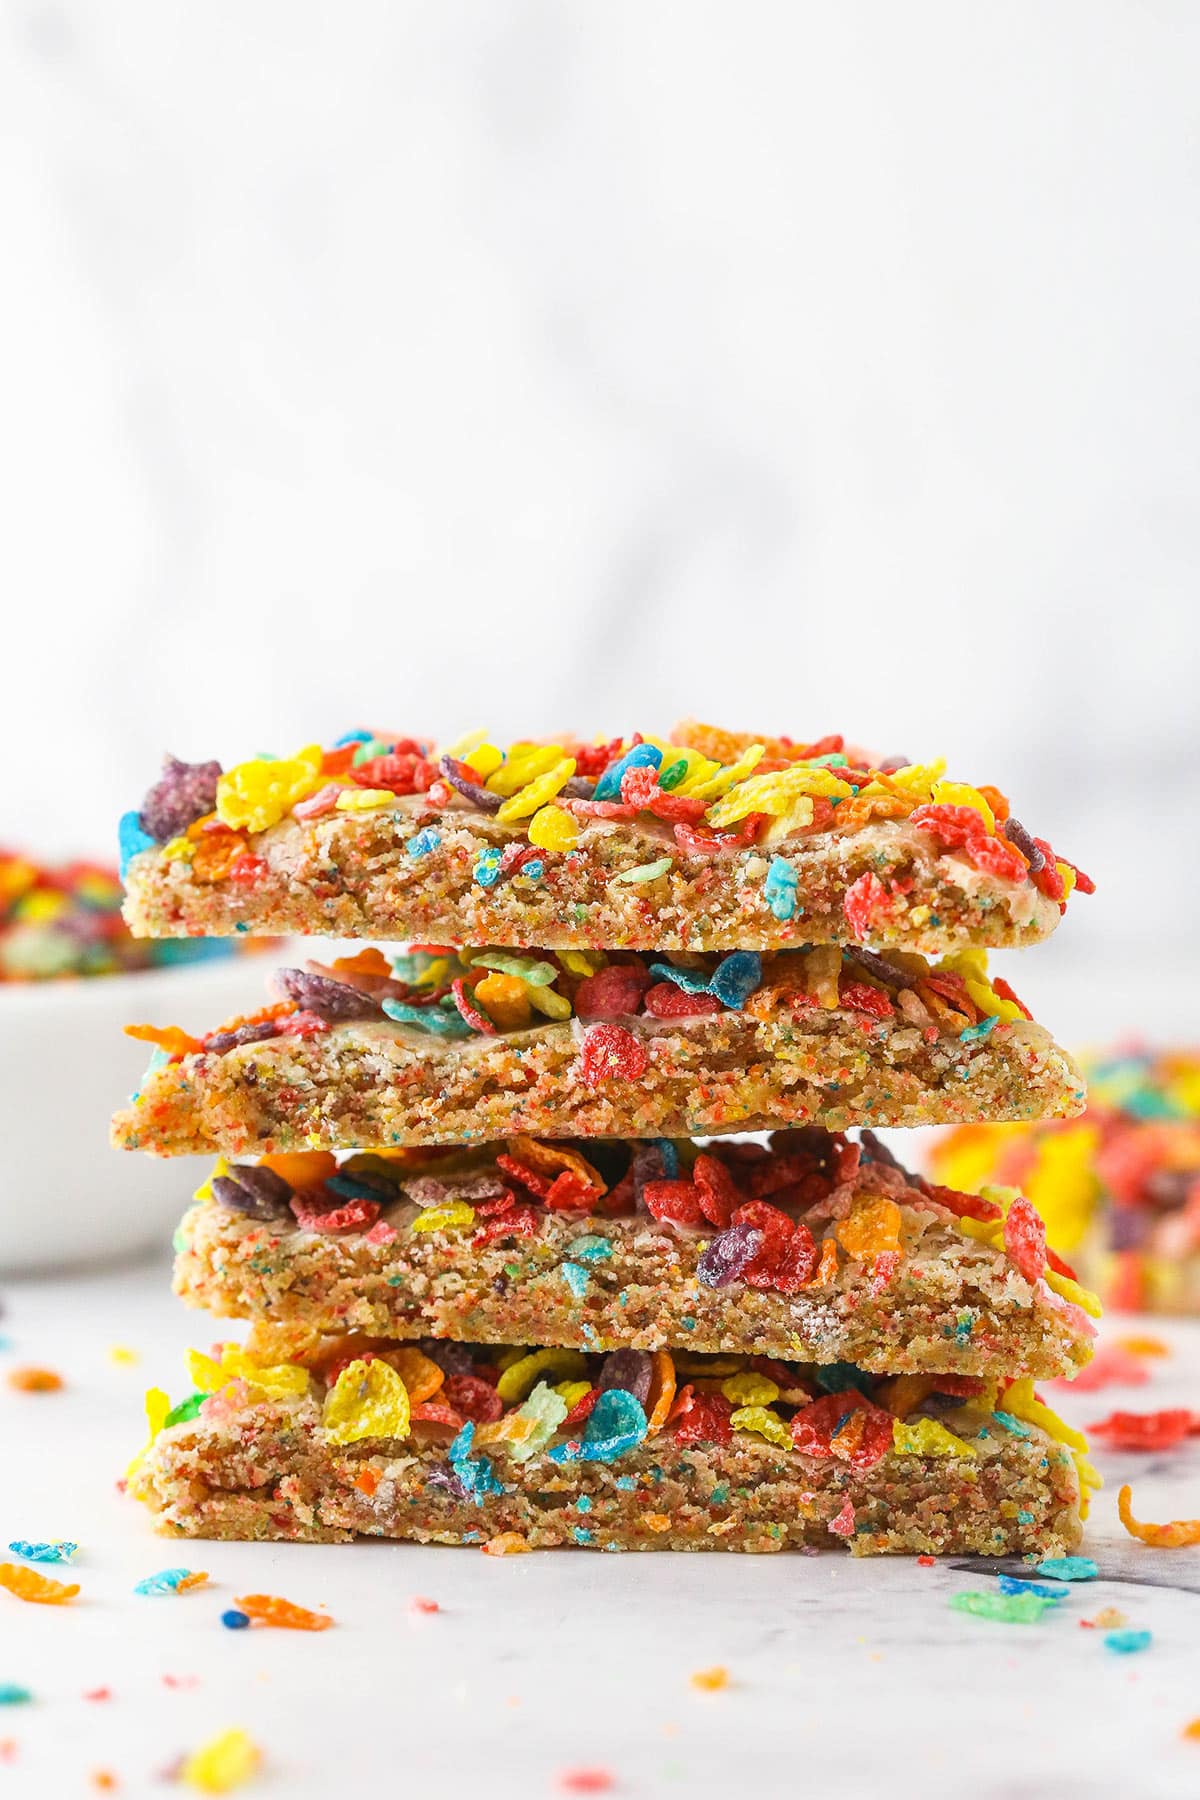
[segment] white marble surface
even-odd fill
[[[177,1545],[156,1538],[113,1480],[141,1435],[140,1390],[153,1380],[180,1392],[180,1350],[207,1337],[206,1322],[171,1300],[162,1265],[66,1282],[9,1285],[1,1365],[42,1360],[66,1375],[61,1395],[21,1396],[0,1385],[3,1537],[76,1538],[81,1599],[66,1610],[22,1606],[0,1593],[0,1678],[30,1686],[36,1703],[0,1712],[0,1786],[17,1800],[85,1794],[92,1771],[111,1769],[129,1800],[163,1795],[159,1771],[220,1728],[243,1724],[266,1753],[257,1791],[302,1800],[393,1792],[456,1800],[552,1795],[564,1767],[599,1764],[613,1771],[615,1794],[727,1800],[740,1793],[996,1800],[1166,1800],[1200,1791],[1200,1744],[1181,1741],[1180,1728],[1200,1711],[1196,1650],[1200,1605],[1200,1550],[1152,1553],[1126,1539],[1115,1519],[1116,1485],[1132,1478],[1139,1516],[1161,1518],[1200,1511],[1200,1442],[1164,1457],[1097,1456],[1108,1482],[1087,1537],[1103,1573],[1036,1626],[998,1625],[951,1612],[950,1593],[991,1584],[988,1575],[901,1561],[853,1562],[840,1553],[810,1557],[532,1555],[496,1561],[474,1552],[364,1543],[348,1547]],[[1154,1367],[1152,1384],[1069,1398],[1061,1408],[1078,1422],[1126,1407],[1200,1402],[1200,1328],[1153,1324],[1177,1353]],[[226,1631],[217,1620],[237,1592],[266,1590],[333,1611],[338,1626],[320,1635]],[[1155,1635],[1144,1654],[1118,1657],[1078,1620],[1113,1604]],[[212,1572],[213,1589],[161,1600],[133,1596],[136,1579],[177,1561]],[[732,1685],[721,1693],[693,1692],[688,1675],[716,1663],[728,1667]],[[140,1351],[138,1368],[114,1368],[106,1353],[114,1343]],[[438,1616],[414,1619],[407,1604],[415,1594],[438,1600]],[[111,1701],[85,1701],[82,1694],[109,1685]],[[164,1676],[194,1677],[194,1686],[167,1688]]]

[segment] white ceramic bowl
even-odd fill
[[[151,1157],[112,1150],[107,1139],[110,1115],[136,1090],[152,1048],[122,1035],[126,1023],[177,1024],[198,1034],[236,1013],[251,1011],[264,1000],[264,980],[278,958],[238,956],[188,965],[70,981],[0,985],[0,1273],[69,1268],[133,1256],[166,1244],[208,1159]]]

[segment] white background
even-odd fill
[[[801,736],[840,729],[884,752],[948,753],[957,772],[1007,788],[1021,814],[1103,882],[1025,986],[1066,978],[1079,997],[1141,937],[1188,937],[1195,880],[1200,420],[1198,199],[1200,10],[1187,4],[600,4],[177,4],[167,0],[9,0],[0,10],[0,586],[7,612],[2,835],[50,850],[108,850],[116,814],[139,799],[163,751],[229,761],[367,723],[399,731],[655,728],[684,712]],[[1062,1029],[1103,1025],[1068,994]]]

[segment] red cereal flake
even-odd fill
[[[562,1427],[574,1426],[586,1420],[593,1410],[600,1396],[601,1390],[594,1386],[578,1400],[565,1416],[562,1422]]]
[[[872,1269],[869,1290],[873,1297],[877,1297],[885,1291],[895,1277],[903,1260],[902,1252],[892,1250],[880,1252],[875,1258]]]
[[[970,1194],[932,1183],[925,1183],[923,1189],[927,1198],[946,1208],[958,1217],[967,1217],[983,1222],[994,1222],[1002,1217],[1002,1208],[997,1204],[978,1195]]]
[[[410,1410],[411,1421],[437,1424],[458,1431],[464,1423],[464,1417],[452,1407],[435,1401],[427,1401],[413,1405]]]
[[[837,1516],[829,1521],[828,1529],[831,1533],[848,1539],[854,1536],[856,1522],[855,1509],[851,1498],[847,1496],[841,1509]]]
[[[742,1202],[742,1198],[727,1168],[718,1158],[703,1152],[696,1159],[692,1172],[700,1209],[706,1219],[723,1231],[730,1225],[734,1211]]]
[[[439,769],[418,754],[414,746],[407,750],[400,749],[372,759],[348,771],[354,781],[364,788],[390,791],[397,796],[410,795],[426,791],[438,777]]]
[[[732,1429],[729,1422],[734,1409],[732,1403],[721,1394],[697,1393],[689,1383],[677,1400],[673,1415],[679,1420],[675,1433],[675,1444],[682,1446],[703,1443],[725,1445],[731,1441]]]
[[[692,1017],[715,1014],[724,1010],[722,1003],[716,996],[707,993],[689,994],[672,982],[664,981],[649,988],[644,997],[644,1005],[647,1013],[657,1018]]]
[[[601,1766],[589,1767],[581,1766],[562,1770],[558,1777],[558,1786],[562,1791],[572,1793],[594,1793],[610,1791],[615,1785],[614,1777],[610,1770]]]
[[[322,1233],[333,1233],[353,1231],[364,1231],[375,1225],[380,1213],[380,1204],[363,1198],[353,1198],[342,1205],[326,1211],[315,1211],[304,1205],[302,1194],[293,1194],[290,1204],[297,1221],[302,1229]]]
[[[240,884],[250,886],[269,875],[269,866],[263,858],[247,851],[235,857],[228,868],[228,879]]]
[[[424,1616],[437,1615],[440,1611],[440,1606],[437,1601],[423,1595],[413,1595],[409,1601],[409,1611],[414,1614]]]
[[[844,979],[839,985],[839,1004],[842,1008],[866,1013],[878,1019],[884,1019],[893,1015],[895,1010],[887,994],[865,982]]]
[[[1143,1413],[1117,1411],[1089,1426],[1089,1431],[1105,1438],[1110,1447],[1118,1450],[1147,1451],[1171,1448],[1190,1436],[1200,1435],[1200,1415],[1182,1407]]]
[[[916,1559],[917,1565],[923,1567],[927,1568],[936,1566],[937,1558],[928,1554],[921,1554]]]
[[[974,807],[929,804],[916,807],[910,821],[919,829],[932,835],[943,850],[960,849],[975,867],[1000,879],[1023,881],[1030,875],[1025,859],[1006,839],[989,833],[980,813]],[[1062,881],[1055,871],[1055,878],[1061,893]],[[1048,860],[1046,867],[1053,870],[1053,862]],[[1039,875],[1031,878],[1040,885]]]
[[[611,1023],[602,1023],[589,1028],[584,1037],[581,1055],[582,1074],[585,1085],[593,1090],[611,1079],[638,1080],[650,1065],[647,1050],[641,1041],[624,1028]]]
[[[739,1206],[732,1215],[732,1224],[746,1226],[763,1233],[763,1244],[742,1272],[742,1279],[753,1287],[767,1289],[776,1286],[776,1279],[791,1240],[797,1229],[795,1222],[782,1210],[763,1200],[751,1200]]]
[[[646,1209],[656,1218],[662,1221],[686,1225],[700,1225],[705,1217],[699,1188],[693,1182],[684,1180],[660,1180],[645,1183],[642,1196]]]
[[[446,1377],[440,1392],[443,1401],[465,1420],[469,1419],[477,1424],[490,1423],[499,1419],[504,1411],[504,1402],[492,1385],[478,1376],[463,1374],[454,1374]]]
[[[793,1418],[791,1428],[794,1447],[799,1453],[823,1459],[834,1457],[860,1469],[870,1468],[890,1452],[893,1441],[893,1416],[869,1401],[855,1389],[823,1396],[799,1411]],[[862,1414],[861,1427],[854,1420],[854,1414]]]
[[[314,1012],[306,1010],[296,1010],[278,1020],[276,1035],[289,1035],[304,1040],[326,1033],[330,1028],[329,1021]]]
[[[465,978],[457,977],[449,984],[457,1008],[462,1018],[472,1029],[485,1034],[496,1035],[496,1025],[473,1002],[469,994]]]
[[[1024,1196],[1018,1196],[1010,1206],[1004,1222],[1004,1239],[1006,1252],[1010,1260],[1027,1281],[1034,1285],[1044,1274],[1046,1267],[1046,1249],[1045,1226],[1040,1216]]]
[[[843,902],[844,915],[856,939],[864,939],[871,931],[873,921],[879,916],[886,917],[892,905],[886,888],[874,873],[868,871],[862,875],[847,889]]]
[[[574,997],[575,1012],[581,1020],[608,1020],[635,1015],[641,1011],[643,999],[653,980],[649,972],[636,965],[613,964],[580,982]]]
[[[540,1218],[538,1212],[530,1206],[512,1205],[499,1212],[473,1234],[472,1243],[478,1247],[502,1240],[506,1237],[535,1237],[540,1229]]]

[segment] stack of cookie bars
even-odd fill
[[[1080,1074],[1003,980],[989,978],[985,951],[1043,939],[1087,879],[1015,820],[1000,792],[947,780],[942,766],[874,759],[842,742],[752,738],[689,722],[665,738],[495,746],[479,733],[445,750],[360,730],[287,760],[260,758],[233,768],[173,761],[122,830],[129,925],[144,937],[298,932],[371,943],[276,975],[273,1002],[195,1039],[173,1027],[131,1026],[155,1048],[141,1091],[113,1124],[117,1145],[163,1155],[218,1153],[177,1234],[177,1292],[218,1315],[251,1321],[246,1339],[191,1356],[187,1397],[148,1396],[151,1437],[129,1480],[167,1534],[334,1542],[360,1534],[517,1550],[542,1547],[769,1550],[843,1542],[855,1552],[1061,1553],[1076,1544],[1093,1476],[1084,1445],[1034,1393],[1034,1380],[1073,1373],[1090,1355],[1096,1304],[1047,1245],[1038,1214],[1011,1189],[967,1195],[912,1175],[875,1134],[878,1127],[1069,1117],[1085,1102]]]

